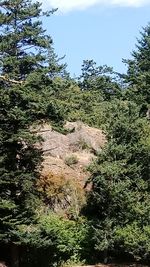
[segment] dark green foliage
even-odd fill
[[[36,181],[39,175],[40,165],[42,157],[41,151],[36,148],[35,144],[39,138],[32,133],[30,126],[37,121],[46,119],[60,121],[61,119],[58,108],[55,103],[51,98],[53,90],[53,82],[52,77],[56,76],[56,69],[58,74],[62,68],[53,61],[55,57],[52,53],[52,41],[50,37],[46,35],[39,18],[42,14],[39,2],[33,3],[30,1],[19,0],[1,1],[0,6],[0,26],[1,30],[0,39],[0,108],[1,112],[0,123],[0,209],[0,240],[4,242],[17,241],[14,234],[12,233],[15,228],[22,223],[29,224],[35,213],[37,199],[36,186]],[[46,14],[48,15],[54,11]]]
[[[92,126],[106,129],[107,120],[108,121],[110,116],[106,116],[111,108],[111,100],[117,98],[121,98],[122,94],[120,82],[118,81],[118,77],[112,70],[112,69],[106,66],[101,66],[97,67],[95,62],[92,60],[88,60],[83,62],[82,69],[82,73],[77,82],[70,80],[66,83],[66,81],[59,79],[55,80],[56,83],[59,83],[60,88],[57,92],[57,102],[64,116],[64,120],[73,121],[80,120]]]
[[[86,241],[85,242],[85,238],[88,232],[88,226],[85,220],[81,217],[79,221],[73,221],[62,217],[53,213],[49,213],[46,215],[41,215],[37,225],[30,225],[30,227],[25,226],[21,226],[21,234],[19,237],[24,245],[25,251],[28,247],[28,259],[24,258],[24,256],[22,253],[22,260],[24,265],[33,266],[39,266],[40,263],[43,266],[59,266],[67,261],[74,263],[79,263],[83,258],[84,253],[83,249],[83,245]]]
[[[93,189],[89,196],[88,204],[88,216],[92,219],[95,226],[95,233],[93,237],[95,245],[95,249],[105,254],[106,250],[110,255],[121,249],[124,253],[128,251],[128,257],[131,253],[135,259],[141,258],[144,259],[144,254],[149,260],[149,255],[147,252],[147,246],[145,242],[142,247],[140,244],[140,238],[135,241],[136,250],[134,247],[130,250],[126,243],[128,238],[137,238],[128,235],[138,235],[134,226],[145,235],[144,230],[150,223],[150,204],[150,150],[149,135],[150,129],[149,122],[145,119],[139,119],[139,110],[134,103],[126,101],[116,101],[118,102],[112,103],[114,111],[113,113],[114,117],[110,123],[108,137],[108,143],[104,149],[100,154],[98,159],[92,167],[91,165]],[[133,233],[128,232],[127,236],[122,233],[130,229],[134,229]]]
[[[149,118],[145,116],[150,104],[149,79],[149,54],[150,48],[149,43],[149,24],[142,34],[142,39],[138,41],[137,51],[133,52],[133,60],[124,61],[128,64],[128,70],[127,75],[124,75],[126,86],[122,92],[122,96],[106,103],[105,114],[106,119],[104,128],[107,134],[108,143],[100,154],[97,160],[90,168],[92,175],[91,179],[93,186],[92,190],[88,196],[87,215],[91,222],[94,230],[92,240],[94,249],[93,254],[98,260],[103,259],[106,261],[112,257],[118,258],[119,256],[134,260],[150,261],[149,231],[150,219],[150,133],[150,129]]]
[[[140,114],[145,116],[146,112],[149,107],[150,103],[150,24],[148,24],[147,27],[143,28],[143,30],[141,33],[141,39],[138,39],[138,43],[136,46],[137,49],[132,53],[133,58],[130,60],[125,60],[126,65],[127,64],[128,68],[127,75],[124,75],[125,81],[129,84],[129,88],[126,93],[126,97],[135,101],[141,108]]]
[[[127,75],[116,75],[111,68],[104,66],[97,67],[93,60],[84,61],[82,67],[82,73],[77,82],[71,79],[65,70],[65,66],[59,64],[59,60],[55,54],[52,45],[52,40],[43,29],[40,17],[51,15],[54,11],[42,12],[40,3],[27,0],[7,0],[0,3],[0,139],[0,247],[5,248],[8,253],[13,255],[13,259],[7,261],[13,266],[18,267],[16,262],[18,252],[21,266],[58,266],[64,262],[77,263],[84,260],[88,262],[96,262],[102,259],[106,261],[111,257],[123,256],[136,260],[150,261],[150,125],[146,114],[150,104],[150,24],[144,29],[141,40],[138,40],[137,51],[133,51],[133,60],[124,61],[128,64]],[[65,133],[63,126],[63,119],[71,121],[82,120],[90,125],[104,129],[107,137],[107,143],[102,151],[97,155],[97,159],[89,168],[91,175],[92,189],[88,194],[87,205],[83,211],[89,221],[79,217],[76,222],[49,212],[49,206],[45,207],[36,190],[37,181],[41,169],[42,153],[35,145],[40,139],[33,131],[33,124],[40,122],[51,121],[53,128]],[[122,84],[121,84],[118,77],[123,77]],[[81,144],[82,148],[86,148],[86,144]]]
[[[113,69],[107,66],[99,66],[97,67],[95,62],[92,60],[84,60],[83,62],[82,69],[82,73],[79,79],[79,81],[78,83],[82,91],[83,90],[92,90],[97,91],[103,100],[109,100],[115,97],[119,97],[121,94],[120,88],[118,82],[117,84],[116,79],[117,77],[113,71]]]
[[[111,105],[111,101],[105,101],[104,102],[103,97],[99,91],[99,90],[93,88],[92,90],[82,90],[77,84],[73,84],[62,90],[60,90],[57,95],[57,103],[60,108],[61,112],[64,116],[64,119],[70,121],[75,121],[79,120],[91,126],[103,129],[106,129],[107,125],[107,121],[109,125],[109,119],[113,117],[113,113]]]

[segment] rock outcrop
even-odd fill
[[[46,124],[40,125],[36,131],[41,136],[43,141],[38,145],[43,151],[44,156],[43,167],[41,178],[38,184],[38,187],[45,197],[47,205],[54,209],[57,212],[64,209],[66,214],[69,213],[68,210],[73,210],[73,214],[79,215],[80,208],[85,202],[85,194],[87,190],[90,190],[90,185],[86,187],[86,190],[84,188],[86,182],[90,175],[90,174],[87,170],[87,168],[92,161],[96,158],[97,153],[101,150],[104,145],[106,141],[105,136],[100,129],[93,128],[80,122],[67,122],[64,127],[67,133],[68,134],[63,134],[52,129],[50,125]]]
[[[88,166],[96,156],[96,153],[101,150],[104,145],[106,141],[105,136],[100,129],[93,128],[86,125],[80,122],[67,122],[64,127],[69,133],[65,135],[58,132],[54,131],[50,125],[46,124],[40,126],[38,132],[41,136],[43,140],[42,144],[42,149],[44,153],[43,173],[47,173],[50,172],[64,176],[69,178],[73,178],[84,184],[85,180],[88,178],[89,174],[86,170]]]

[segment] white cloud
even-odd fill
[[[144,5],[150,3],[150,0],[112,0],[111,3],[114,4],[122,6],[128,6],[139,7]]]
[[[142,6],[146,4],[150,4],[150,0],[42,0],[44,5],[48,5],[53,8],[54,8],[58,7],[61,12],[68,12],[72,10],[76,10],[85,9],[92,6],[99,5],[109,5],[123,6],[138,7]]]

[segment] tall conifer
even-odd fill
[[[138,104],[141,108],[141,115],[145,116],[147,111],[150,107],[150,24],[148,24],[147,27],[143,28],[143,30],[141,33],[141,38],[137,40],[139,41],[137,43],[136,48],[132,53],[132,59],[128,60],[124,60],[124,61],[127,65],[128,69],[127,71],[127,75],[124,76],[127,83],[129,87],[129,91],[128,89],[126,95],[130,101],[131,100],[132,100]]]
[[[34,122],[43,119],[47,119],[59,121],[60,117],[57,108],[51,101],[51,96],[53,89],[53,77],[57,75],[61,70],[61,66],[57,65],[57,60],[53,51],[51,37],[46,34],[42,27],[40,17],[44,15],[48,16],[54,11],[42,13],[41,9],[41,4],[27,0],[8,0],[0,2],[0,114],[0,208],[0,244],[12,244],[18,241],[14,233],[20,224],[29,224],[33,218],[36,204],[36,193],[35,186],[39,173],[39,168],[41,161],[41,151],[35,148],[35,144],[37,137],[29,130]]]

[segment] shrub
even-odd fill
[[[79,149],[86,150],[90,150],[92,148],[91,145],[86,142],[83,138],[80,138],[78,142],[78,145]]]
[[[65,266],[69,264],[70,263],[78,263],[82,261],[82,249],[83,249],[82,245],[87,234],[88,228],[86,222],[82,217],[81,219],[77,221],[69,220],[58,215],[54,213],[49,213],[48,215],[44,216],[40,219],[40,228],[42,233],[44,233],[48,240],[51,240],[52,246],[52,250],[49,246],[49,251],[53,251],[55,255],[55,260],[57,261],[57,265],[55,266]]]
[[[64,177],[66,176],[60,174],[56,174],[49,172],[48,174],[42,175],[38,181],[37,185],[38,191],[42,194],[44,203],[50,208],[55,211],[60,212],[72,218],[77,218],[83,205],[85,204],[85,194],[84,190],[80,184],[76,181],[70,177]]]
[[[70,166],[74,165],[78,163],[78,159],[76,155],[72,155],[65,158],[65,164],[69,166]]]

